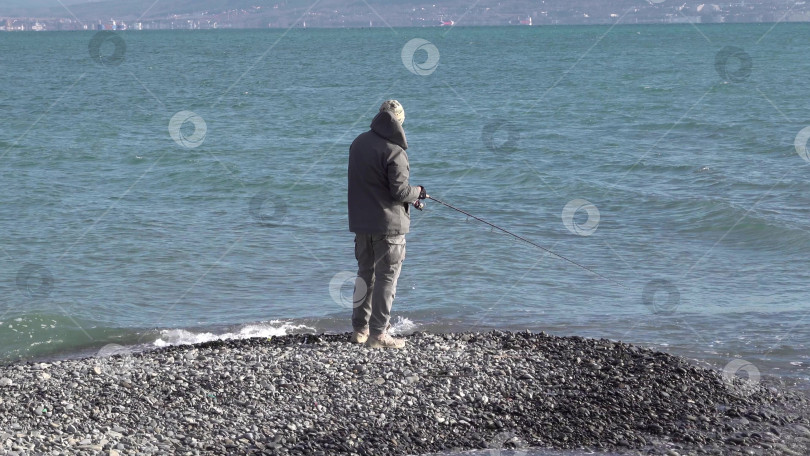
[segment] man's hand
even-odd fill
[[[418,187],[420,192],[417,200],[412,203],[415,208],[421,211],[424,207],[425,206],[423,202],[421,200],[425,199],[429,197],[430,196],[426,194],[426,189],[422,186],[416,186]]]

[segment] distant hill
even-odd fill
[[[502,0],[353,0],[188,0],[62,0],[67,8],[52,0],[0,0],[0,17],[17,17],[23,11],[27,17],[75,20],[83,24],[117,21],[144,23],[144,28],[283,27],[298,25],[332,27],[353,26],[430,26],[454,22],[464,25],[551,24],[600,24],[616,22],[620,17],[623,23],[678,22],[754,22],[784,20],[801,20],[809,6],[788,0],[750,0],[712,4],[702,0]]]
[[[43,12],[58,4],[55,0],[0,0],[0,15],[10,16],[15,15],[24,16]],[[99,0],[61,0],[63,4],[70,7],[78,3],[86,3]]]
[[[44,17],[76,17],[80,20],[88,22],[113,19],[129,21],[140,20],[161,20],[169,18],[218,18],[223,15],[231,19],[237,17],[244,21],[260,23],[281,23],[293,21],[310,9],[304,20],[314,25],[327,22],[335,25],[342,21],[365,23],[369,21],[381,21],[380,16],[386,21],[403,25],[421,22],[434,23],[440,19],[457,20],[464,16],[477,17],[483,15],[499,22],[499,16],[512,17],[516,21],[533,13],[541,14],[543,9],[555,11],[565,9],[578,8],[577,3],[600,4],[592,0],[553,0],[541,1],[517,0],[505,1],[481,0],[469,11],[471,4],[469,0],[441,0],[322,0],[316,3],[312,0],[159,0],[105,0],[69,5],[68,10],[51,0],[3,0],[0,15],[6,14],[5,10],[15,9],[19,13],[19,5],[25,3],[29,5],[28,12]],[[614,0],[616,8],[639,4],[639,0]],[[51,6],[47,8],[42,7],[45,2]]]

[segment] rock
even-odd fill
[[[13,383],[11,379],[6,377],[2,377],[1,379],[0,377],[0,387],[4,387],[13,385]]]
[[[797,424],[793,426],[793,428],[798,434],[799,435],[806,438],[810,438],[810,428],[807,427],[800,424]]]

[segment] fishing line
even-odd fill
[[[612,282],[624,288],[628,288],[625,285],[613,279],[607,277],[586,266],[580,264],[575,261],[554,252],[534,242],[496,225],[442,201],[429,195],[425,197],[456,211],[499,230],[516,238],[533,246],[543,250],[555,256],[571,263],[601,278]]]

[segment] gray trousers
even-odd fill
[[[378,335],[385,332],[389,322],[391,309],[396,292],[397,282],[405,256],[405,235],[378,235],[356,234],[355,241],[355,255],[358,262],[358,277],[355,283],[352,323],[354,331],[363,331],[367,326],[371,335]]]

